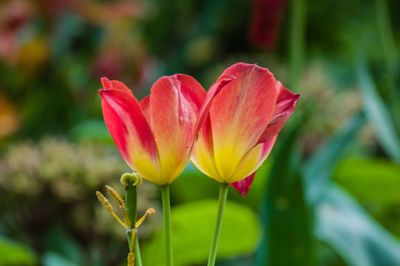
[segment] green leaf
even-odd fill
[[[314,257],[311,209],[306,204],[303,186],[303,180],[300,175],[298,169],[295,154],[295,148],[299,133],[302,128],[299,121],[291,127],[287,135],[282,137],[276,153],[270,174],[266,197],[263,203],[263,208],[262,212],[265,223],[265,229],[262,243],[259,248],[256,261],[256,265],[262,266],[267,265],[292,265],[307,266],[314,265]]]
[[[73,262],[72,262],[68,259],[57,253],[53,252],[47,252],[44,256],[42,261],[44,266],[77,266],[80,265]]]
[[[105,125],[103,121],[99,120],[90,120],[81,123],[77,125],[71,130],[70,134],[75,140],[82,141],[92,141],[108,143],[113,143],[110,134],[109,134]]]
[[[331,185],[329,189],[325,192],[325,196],[317,207],[316,212],[316,232],[319,239],[331,245],[343,258],[349,266],[371,266],[394,265],[400,265],[400,247],[399,242],[395,239],[381,226],[374,221],[357,203],[353,198],[337,186]]]
[[[214,229],[217,209],[217,200],[203,200],[178,206],[172,209],[172,227],[173,239],[174,261],[174,266],[184,266],[196,264],[204,264],[207,259]],[[256,215],[247,207],[232,202],[228,202],[226,207],[218,252],[218,258],[222,259],[234,256],[240,256],[250,254],[255,248],[259,240],[260,229]],[[165,265],[165,251],[163,237],[163,231],[159,230],[154,236],[142,249],[143,265],[161,266]]]
[[[25,266],[38,265],[38,261],[36,255],[28,248],[20,244],[10,240],[4,238],[0,238],[0,266]]]
[[[347,159],[340,163],[334,173],[334,180],[337,182],[347,190],[360,201],[367,206],[371,206],[374,208],[381,206],[382,207],[396,205],[400,203],[400,194],[398,189],[400,188],[400,166],[392,162],[383,159],[361,158],[353,158]]]
[[[333,169],[342,158],[346,149],[353,141],[359,131],[366,121],[365,117],[363,113],[358,113],[346,123],[339,133],[334,136],[330,139],[308,159],[303,168],[303,172],[305,177],[305,187],[307,191],[307,199],[312,205],[316,204],[330,184],[330,179]]]
[[[313,191],[319,191],[317,198],[313,194],[309,195],[310,203],[315,204],[315,221],[316,227],[315,232],[318,239],[330,245],[346,261],[347,265],[353,266],[370,266],[393,265],[400,265],[399,244],[383,227],[378,224],[360,207],[356,201],[342,190],[330,182],[334,167],[342,158],[345,150],[353,140],[359,128],[363,125],[364,121],[361,115],[358,119],[357,115],[343,130],[309,160],[304,169],[304,172],[307,176],[308,184],[316,187]],[[313,183],[312,180],[317,180],[324,179],[322,183]],[[319,200],[314,202],[314,197]],[[312,188],[308,193],[313,192]]]
[[[340,163],[334,174],[334,180],[348,191],[360,202],[365,206],[370,214],[375,218],[388,230],[400,238],[400,218],[399,214],[400,208],[400,194],[398,189],[400,186],[400,166],[388,160],[369,158],[352,158],[347,159]]]
[[[46,238],[46,243],[48,251],[52,258],[57,253],[59,258],[63,258],[66,261],[75,265],[82,265],[84,260],[84,255],[78,243],[73,239],[61,228],[53,228],[48,234]]]
[[[391,116],[383,101],[378,93],[371,76],[365,64],[364,63],[360,63],[357,68],[357,74],[360,87],[364,101],[364,108],[368,117],[377,133],[377,136],[383,147],[390,156],[398,163],[400,163],[400,139],[397,133]]]
[[[193,201],[201,199],[215,199],[216,195],[218,195],[219,187],[215,181],[201,172],[190,163],[185,169],[183,173],[178,177],[171,187],[171,195],[176,202],[181,203]]]
[[[312,226],[313,225],[312,210],[308,205],[315,206],[323,195],[325,190],[329,189],[331,183],[330,178],[333,168],[338,162],[342,156],[346,147],[350,144],[365,121],[365,117],[360,112],[348,122],[340,132],[319,149],[303,167],[304,179],[297,170],[295,154],[295,145],[302,127],[301,120],[291,127],[288,135],[282,138],[270,173],[268,190],[264,208],[266,228],[265,235],[257,257],[257,265],[314,265],[314,246]]]
[[[311,209],[306,204],[301,176],[295,173],[285,176],[285,184],[275,185],[271,185],[268,195],[267,218],[266,229],[267,265],[291,265],[306,266],[315,265],[314,256],[314,238],[313,238]],[[274,187],[275,192],[271,192]],[[271,175],[271,183],[273,182]]]

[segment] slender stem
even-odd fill
[[[142,261],[140,249],[139,242],[139,237],[137,233],[136,237],[135,246],[135,251],[136,265],[138,266],[142,266]]]
[[[304,51],[305,25],[305,8],[306,10],[305,4],[306,0],[293,0],[292,3],[290,34],[290,40],[289,55],[290,59],[289,74],[289,84],[290,88],[296,90],[297,84],[301,73],[301,69],[303,64]]]
[[[142,266],[141,256],[140,252],[138,236],[137,232],[133,232],[136,234],[133,239],[132,236],[132,230],[135,230],[135,225],[137,218],[137,190],[136,186],[131,183],[130,183],[126,186],[125,191],[125,203],[127,215],[129,219],[130,223],[130,227],[127,233],[128,243],[130,252],[136,251],[135,252],[135,257],[136,265],[138,266]]]
[[[215,264],[217,254],[218,244],[220,236],[223,217],[227,197],[228,193],[229,185],[225,183],[221,183],[219,195],[219,200],[217,218],[216,225],[212,242],[210,253],[209,252],[208,266],[214,266]]]
[[[171,214],[170,199],[169,186],[168,184],[161,187],[162,202],[163,210],[164,226],[165,230],[165,234],[166,254],[167,266],[173,266],[173,261],[172,242],[171,221]]]
[[[125,189],[125,194],[126,192],[125,199],[125,203],[127,215],[129,219],[131,226],[129,227],[134,228],[137,218],[137,191],[136,186],[132,184],[128,184]]]

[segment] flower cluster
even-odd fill
[[[158,185],[170,184],[177,178],[191,158],[194,165],[204,173],[219,182],[230,184],[242,194],[246,194],[250,187],[255,173],[258,168],[267,157],[275,143],[277,136],[284,124],[294,111],[299,95],[291,92],[280,83],[269,70],[253,64],[237,63],[225,70],[207,92],[203,88],[194,78],[183,74],[162,77],[153,84],[150,95],[138,102],[130,89],[121,82],[102,78],[103,87],[100,91],[104,120],[122,156],[129,166],[144,178]]]
[[[150,95],[138,102],[130,89],[119,81],[102,78],[103,87],[99,92],[102,99],[102,109],[105,123],[126,163],[132,168],[134,176],[146,179],[160,186],[161,190],[165,231],[166,257],[166,266],[173,266],[172,235],[171,224],[169,186],[181,173],[190,159],[197,168],[210,177],[221,183],[216,227],[207,266],[215,266],[219,236],[229,184],[243,195],[247,193],[252,183],[256,171],[267,157],[275,143],[278,134],[295,109],[299,96],[289,91],[266,69],[253,64],[237,63],[225,70],[207,92],[203,88],[194,78],[183,74],[162,77],[153,84]],[[137,228],[128,227],[131,233],[128,237],[130,249],[128,257],[128,265],[135,265],[135,260],[141,266],[140,253],[136,241]],[[137,201],[131,196],[136,194],[136,187],[128,186],[126,190],[126,203],[132,205]],[[136,212],[134,207],[130,212],[130,225],[135,223]],[[107,201],[99,197],[102,204],[115,216]],[[120,224],[126,225],[117,218]]]

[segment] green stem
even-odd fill
[[[172,266],[173,264],[172,240],[171,223],[171,214],[170,199],[169,186],[168,184],[161,187],[162,202],[163,210],[164,226],[165,230],[165,234],[166,254],[167,266]]]
[[[225,183],[221,183],[219,195],[219,200],[217,218],[216,225],[215,229],[212,243],[210,253],[209,252],[208,266],[214,266],[215,264],[217,254],[218,244],[220,236],[223,217],[229,186],[229,185]]]
[[[290,46],[289,55],[290,59],[289,74],[289,88],[296,90],[297,84],[301,73],[301,69],[303,64],[304,46],[305,28],[305,4],[306,0],[293,0],[292,3],[291,19],[290,32]]]
[[[135,251],[136,265],[138,266],[142,266],[142,261],[140,249],[139,242],[139,237],[137,233],[135,243]]]
[[[125,189],[125,203],[127,215],[130,222],[131,223],[130,230],[135,230],[134,228],[137,218],[137,189],[135,185],[129,182]],[[139,239],[138,234],[136,231],[135,242],[136,243],[131,243],[132,235],[131,236],[131,231],[128,231],[127,234],[129,248],[131,252],[135,251],[136,264],[134,265],[141,266],[142,266],[141,256],[140,252],[139,243]]]
[[[129,219],[131,223],[131,227],[134,228],[135,223],[137,219],[137,193],[136,186],[131,183],[130,183],[126,186],[125,191],[125,201],[126,211]]]

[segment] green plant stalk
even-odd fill
[[[125,203],[127,215],[129,219],[131,224],[131,228],[134,228],[136,220],[137,220],[137,191],[136,186],[130,183],[126,186],[125,191],[126,195],[125,196]]]
[[[386,0],[375,0],[376,13],[381,45],[384,58],[387,69],[391,74],[393,74],[396,61],[396,49],[394,39],[391,28],[387,2]]]
[[[289,72],[289,88],[296,90],[301,72],[301,69],[303,65],[304,49],[305,23],[306,18],[305,17],[305,0],[293,0],[292,3],[290,34],[289,60],[290,61]]]
[[[130,229],[127,233],[127,236],[129,248],[131,252],[134,250],[136,263],[137,266],[142,266],[142,262],[141,257],[139,245],[138,234],[136,231],[135,243],[131,243],[132,236],[131,234],[131,230],[135,230],[135,225],[137,218],[137,190],[136,186],[131,183],[130,183],[126,186],[125,191],[125,203],[127,215],[131,225],[130,224]]]
[[[216,225],[213,238],[211,247],[208,260],[208,266],[214,266],[216,261],[218,245],[219,240],[221,231],[224,212],[225,207],[229,188],[229,185],[226,183],[221,183],[220,187],[218,208]]]
[[[390,23],[390,19],[387,2],[386,0],[375,0],[375,6],[378,29],[379,36],[383,55],[383,59],[386,66],[387,79],[388,91],[388,97],[391,101],[391,105],[395,120],[399,120],[397,119],[400,118],[400,95],[396,89],[396,66],[397,54],[396,47],[393,34]],[[400,127],[400,123],[396,126]]]
[[[163,210],[163,216],[165,233],[166,261],[166,265],[169,266],[173,266],[173,260],[172,241],[171,220],[171,214],[170,199],[169,184],[162,186],[161,187],[162,204]]]
[[[140,249],[139,242],[139,236],[137,233],[135,241],[135,253],[136,265],[138,266],[142,266],[142,261]]]

